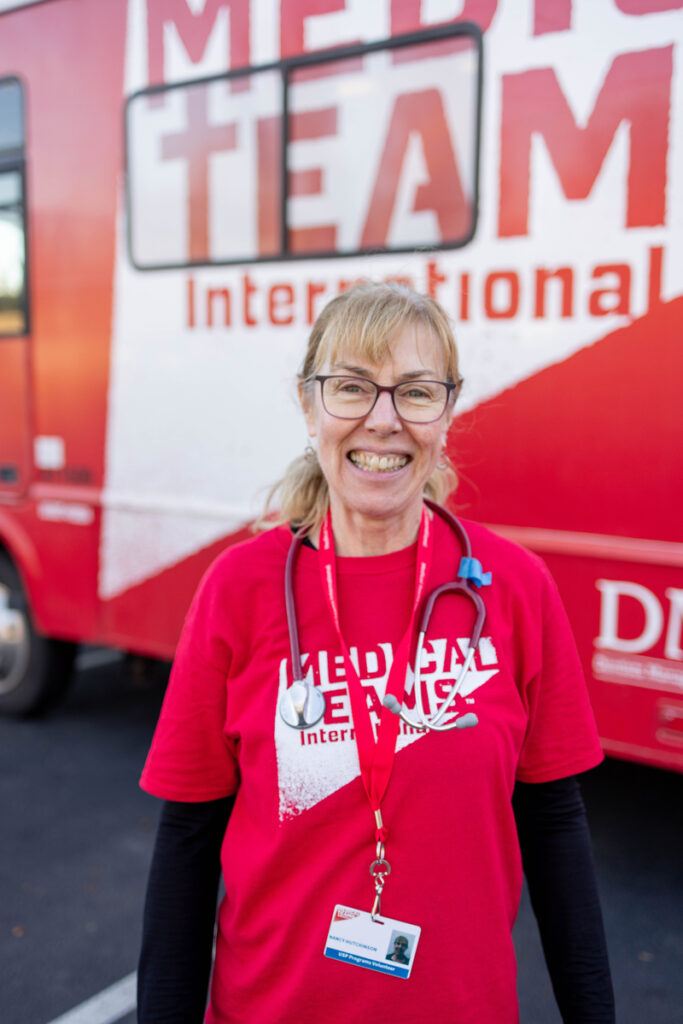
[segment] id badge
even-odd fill
[[[337,904],[334,910],[324,952],[326,957],[363,967],[400,978],[409,978],[421,931],[420,927],[385,917],[372,919],[370,913]]]

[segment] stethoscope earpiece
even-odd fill
[[[473,727],[478,724],[478,716],[471,712],[458,717],[455,722],[455,728],[462,729]]]

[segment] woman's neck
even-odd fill
[[[331,508],[332,527],[336,554],[342,557],[366,557],[388,554],[407,547],[416,542],[419,530],[422,512],[422,501],[418,507],[405,510],[388,518],[370,517],[338,505],[333,502]],[[312,539],[318,545],[319,531]]]

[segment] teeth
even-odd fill
[[[349,456],[351,460],[357,467],[369,472],[389,472],[397,470],[408,464],[408,456],[392,455],[378,455],[373,453],[358,451],[352,451]]]

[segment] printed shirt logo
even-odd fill
[[[302,659],[306,680],[320,687],[326,699],[325,715],[319,724],[307,730],[295,730],[284,723],[276,710],[275,718],[275,739],[280,799],[280,821],[286,820],[313,806],[347,784],[359,775],[359,764],[343,657],[331,655],[322,649],[313,655],[303,654]],[[462,667],[470,639],[465,637],[454,642],[441,639],[428,640],[424,646],[421,674],[422,695],[425,715],[433,715],[447,699]],[[360,653],[357,648],[350,648],[350,656],[364,687],[375,737],[380,718],[387,680],[393,660],[393,649],[391,643],[379,643],[376,648]],[[490,638],[482,636],[475,658],[445,719],[473,710],[474,699],[471,695],[493,677],[499,671],[496,651]],[[415,729],[401,722],[396,748],[398,752],[426,735],[425,731]],[[405,704],[411,718],[415,710],[414,673],[409,665],[407,674]],[[284,658],[279,665],[278,703],[291,682],[288,659]]]

